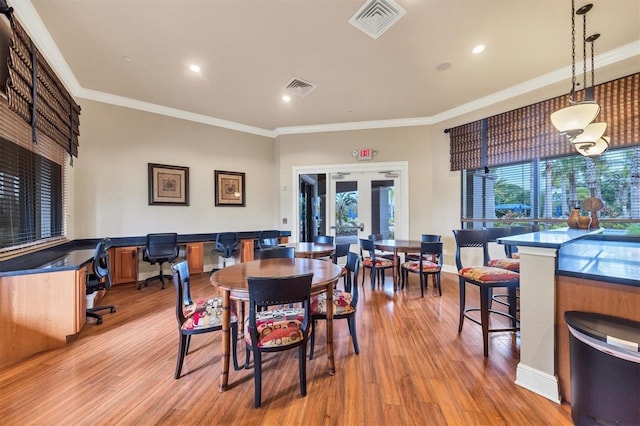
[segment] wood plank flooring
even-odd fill
[[[118,312],[104,315],[104,324],[88,323],[74,341],[62,348],[43,353],[0,371],[0,422],[4,425],[197,425],[201,424],[258,425],[571,425],[570,408],[567,404],[559,405],[515,385],[515,371],[519,356],[519,338],[511,333],[490,334],[490,358],[483,358],[480,327],[467,321],[461,334],[457,334],[458,316],[458,285],[456,275],[443,274],[443,296],[439,298],[431,285],[422,300],[416,276],[412,276],[409,287],[394,294],[390,276],[383,290],[372,291],[367,278],[358,307],[357,324],[361,354],[355,356],[345,320],[335,322],[336,375],[328,375],[324,324],[318,325],[314,359],[307,362],[308,396],[300,397],[296,351],[268,354],[264,357],[262,407],[253,409],[253,370],[230,371],[229,391],[219,393],[221,333],[193,336],[181,379],[173,380],[178,340],[174,311],[175,293],[171,285],[162,291],[156,283],[137,292],[134,285],[116,286],[108,293],[101,304],[115,304]],[[206,275],[193,280],[193,296],[206,299],[216,294]],[[477,290],[469,287],[467,294],[470,303],[477,303]],[[244,344],[238,344],[240,356],[244,355]]]

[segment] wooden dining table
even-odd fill
[[[222,368],[219,388],[220,392],[225,391],[228,387],[230,352],[230,344],[231,300],[249,301],[248,277],[285,277],[309,273],[313,273],[311,289],[312,294],[327,293],[327,300],[333,300],[333,287],[342,274],[342,268],[334,263],[322,260],[303,258],[294,259],[273,259],[257,260],[233,265],[222,269],[214,273],[210,278],[211,284],[221,292],[222,298]],[[327,349],[330,375],[335,374],[335,365],[333,343],[333,303],[327,303]],[[239,318],[239,322],[244,322],[244,318]]]
[[[398,254],[400,252],[420,252],[422,240],[404,240],[388,239],[386,240],[380,240],[374,241],[374,247],[379,250],[386,251],[391,251],[394,253],[393,260],[393,273],[394,291],[396,291],[398,286],[398,263],[399,259]]]
[[[304,258],[315,259],[330,256],[335,252],[335,245],[333,244],[318,243],[312,242],[300,242],[296,243],[289,243],[284,246],[290,247],[294,247],[295,251],[295,256],[299,258]]]

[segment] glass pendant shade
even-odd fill
[[[560,132],[572,138],[582,133],[585,128],[596,118],[600,111],[600,106],[597,102],[591,101],[584,101],[553,112],[550,117],[553,125]]]
[[[598,140],[602,137],[605,132],[607,128],[607,122],[599,122],[597,123],[592,123],[585,127],[582,133],[581,133],[570,141],[575,145],[591,144],[591,146],[595,145]]]
[[[588,144],[576,144],[576,150],[584,156],[594,158],[598,157],[608,150],[610,138],[605,136],[603,136],[594,143]]]

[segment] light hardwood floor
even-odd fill
[[[262,408],[253,409],[253,370],[230,371],[230,389],[222,394],[218,390],[220,366],[221,333],[193,336],[181,379],[173,380],[178,340],[174,311],[175,293],[171,285],[162,291],[156,284],[137,292],[134,285],[119,286],[112,289],[101,303],[117,305],[117,313],[105,315],[103,324],[88,323],[74,341],[63,348],[40,354],[11,367],[0,370],[0,422],[4,425],[147,425],[151,424],[344,425],[572,425],[568,404],[559,405],[515,385],[515,371],[519,355],[519,338],[511,333],[490,334],[490,358],[483,358],[480,327],[467,321],[461,334],[457,334],[458,316],[458,285],[456,275],[443,274],[443,297],[438,297],[431,286],[422,300],[415,275],[411,277],[410,288],[393,293],[390,276],[383,291],[372,291],[367,278],[356,316],[361,354],[355,356],[345,320],[335,322],[336,375],[328,375],[324,324],[318,325],[315,358],[307,364],[308,396],[300,397],[296,351],[269,354],[264,357]],[[209,297],[215,294],[206,274],[193,282],[193,297]],[[477,301],[477,290],[468,288],[468,299]],[[238,344],[239,354],[244,355],[244,345]]]

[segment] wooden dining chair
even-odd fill
[[[188,352],[192,335],[201,334],[222,330],[222,298],[218,297],[200,300],[194,303],[191,297],[190,286],[189,263],[185,260],[172,265],[173,281],[176,292],[176,317],[178,326],[179,338],[178,354],[174,378],[178,379],[180,377],[184,359]],[[237,359],[238,322],[236,314],[232,308],[231,315],[231,343],[233,364],[236,371],[240,369]]]
[[[356,308],[358,301],[358,280],[360,257],[355,253],[348,253],[344,277],[344,290],[334,290],[333,295],[333,319],[346,319],[352,340],[355,353],[360,354],[357,338],[356,321]],[[327,297],[326,293],[322,293],[311,297],[311,318],[313,322],[313,333],[311,333],[310,341],[309,360],[313,359],[315,343],[315,333],[317,320],[327,320]]]
[[[359,239],[362,253],[362,265],[366,270],[366,268],[370,269],[370,275],[372,290],[375,290],[376,279],[377,280],[380,288],[384,286],[384,271],[394,267],[393,261],[385,258],[377,257],[374,240],[368,239]],[[364,284],[364,272],[362,283]]]
[[[420,275],[421,297],[424,297],[424,291],[427,286],[429,276],[433,276],[433,280],[434,288],[437,288],[440,296],[442,296],[441,281],[441,273],[443,262],[443,242],[422,242],[420,252],[418,255],[418,260],[412,260],[404,262],[401,267],[403,276],[402,285],[403,289],[408,282],[408,273],[415,273]]]
[[[519,284],[519,274],[505,269],[487,266],[489,261],[489,255],[486,229],[463,229],[453,231],[456,242],[456,250],[455,259],[458,270],[460,299],[459,312],[459,324],[458,333],[461,333],[465,318],[481,326],[482,330],[484,357],[488,357],[488,334],[492,332],[519,331],[518,321],[516,314],[516,289]],[[490,290],[501,287],[509,290],[509,313],[490,309]],[[480,295],[480,307],[466,308],[466,283],[478,286]],[[484,262],[480,265],[466,266],[462,262],[463,251],[479,250]],[[506,317],[511,321],[511,327],[495,328],[489,328],[489,314],[494,314]],[[470,315],[470,312],[480,312],[480,320]]]
[[[306,379],[306,352],[311,322],[310,313],[310,293],[313,273],[280,278],[248,277],[249,299],[249,317],[245,327],[245,341],[254,358],[254,407],[261,407],[262,352],[278,352],[298,348],[300,387],[301,395],[305,397],[307,392]],[[300,303],[302,307],[288,308],[282,306]]]

